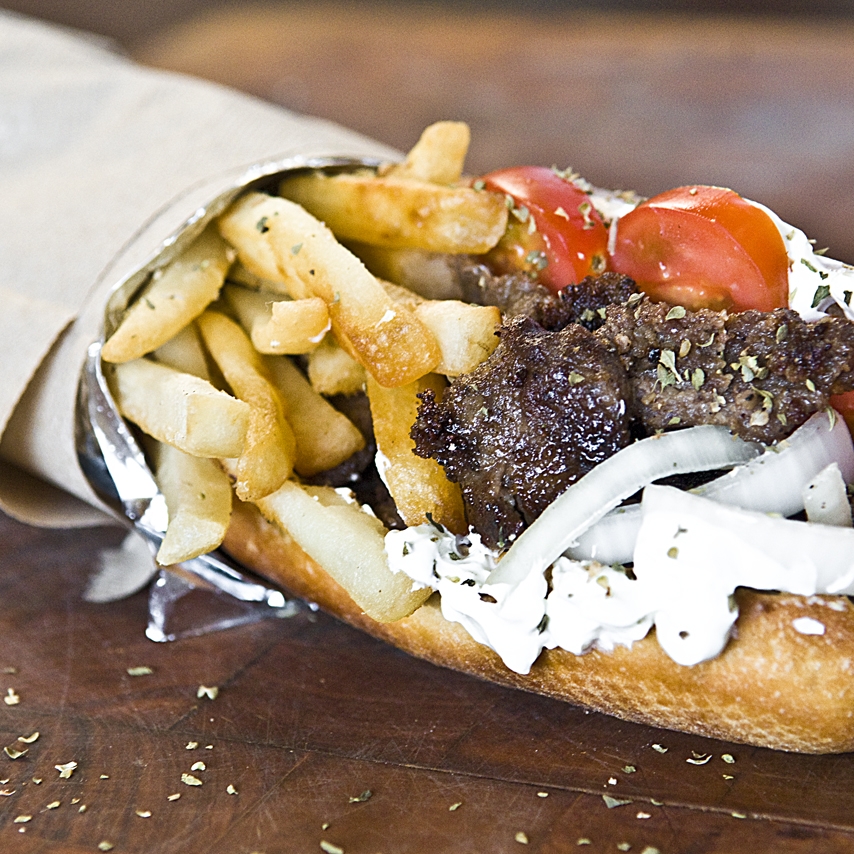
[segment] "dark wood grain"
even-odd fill
[[[145,640],[146,594],[108,605],[87,604],[81,597],[102,549],[116,546],[123,535],[115,529],[75,532],[35,530],[0,515],[0,697],[12,690],[20,702],[0,705],[0,739],[26,754],[16,759],[0,754],[0,852],[91,852],[108,842],[116,852],[236,854],[319,851],[322,840],[350,854],[386,852],[615,852],[854,851],[854,756],[795,756],[655,730],[464,677],[410,658],[313,611],[162,646]],[[768,203],[849,259],[854,258],[854,122],[849,85],[854,76],[853,25],[557,15],[552,20],[472,11],[458,13],[348,7],[217,9],[136,47],[139,59],[234,85],[276,102],[341,122],[404,149],[430,120],[465,118],[473,127],[472,172],[516,162],[572,163],[603,185],[632,185],[645,193],[693,179],[728,183]],[[215,700],[196,697],[200,684],[220,688]],[[79,763],[67,780],[54,766]],[[130,676],[128,668],[150,666],[150,675]],[[182,783],[182,773],[197,777],[201,787]]]
[[[854,850],[853,757],[796,756],[726,744],[625,723],[537,696],[511,691],[416,661],[327,617],[307,610],[294,619],[269,621],[170,644],[155,644],[144,639],[147,608],[145,593],[106,606],[87,603],[81,597],[102,548],[116,546],[121,533],[108,529],[87,532],[35,531],[0,515],[0,695],[12,690],[21,700],[15,705],[0,704],[0,740],[27,753],[14,760],[0,754],[0,851],[94,851],[104,841],[125,852],[264,852],[319,851],[322,839],[352,854],[360,852],[603,851],[658,849],[662,854],[746,850],[793,852]],[[200,684],[220,688],[215,700],[196,697]],[[54,766],[79,763],[67,780]],[[150,666],[150,675],[129,676],[128,668]],[[203,781],[201,787],[182,783],[182,773]],[[697,756],[711,755],[707,765],[689,764]],[[40,734],[30,745],[17,738]]]
[[[647,195],[687,183],[721,184],[768,205],[843,260],[854,261],[854,115],[854,20],[801,20],[574,13],[567,11],[535,16],[503,10],[489,14],[440,7],[321,3],[308,6],[268,5],[214,11],[136,46],[140,60],[224,82],[296,110],[328,118],[406,150],[429,122],[446,118],[468,121],[474,134],[467,168],[475,173],[519,163],[570,165],[599,186],[634,189]]]

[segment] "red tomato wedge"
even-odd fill
[[[616,239],[610,262],[611,269],[630,275],[651,298],[695,309],[702,308],[741,310],[756,309],[767,311],[788,305],[788,260],[783,240],[776,226],[766,213],[731,190],[707,186],[687,186],[674,189],[651,198],[621,218],[616,225]]]
[[[854,391],[850,391],[839,394],[830,396],[829,403],[844,419],[853,437],[854,437]]]
[[[496,247],[487,254],[486,262],[497,274],[523,270],[536,277],[538,281],[556,291],[570,284],[576,284],[589,275],[604,272],[606,266],[608,233],[599,215],[592,206],[586,193],[573,183],[547,167],[523,166],[496,171],[482,177],[474,185],[506,195],[511,206],[507,231]]]

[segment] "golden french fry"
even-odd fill
[[[387,486],[401,517],[407,525],[417,525],[427,521],[428,515],[455,533],[464,533],[467,529],[460,487],[447,479],[442,468],[435,460],[422,458],[413,453],[414,443],[410,436],[410,431],[415,421],[419,403],[416,395],[430,387],[440,396],[445,383],[438,375],[428,375],[406,386],[389,389],[381,387],[369,377],[367,385],[377,449],[377,467],[383,480]]]
[[[481,306],[454,300],[428,300],[409,289],[393,283],[380,280],[388,295],[398,304],[412,310],[431,332],[439,348],[441,356],[435,372],[447,376],[457,376],[473,369],[490,355],[497,347],[498,339],[495,333],[501,322],[501,312],[496,306]]]
[[[267,292],[249,290],[241,286],[227,285],[223,291],[226,301],[250,336],[253,345],[258,352],[266,354],[303,354],[315,349],[331,326],[329,315],[325,302],[319,296],[296,300],[279,298]]]
[[[496,306],[480,306],[452,300],[423,301],[415,310],[416,315],[432,332],[439,346],[441,358],[435,372],[452,377],[471,371],[487,358],[496,349],[498,342],[496,331],[501,323],[501,312]]]
[[[266,518],[289,534],[301,548],[340,584],[344,587],[355,602],[372,619],[385,622],[401,619],[416,610],[428,597],[431,591],[422,589],[413,591],[411,579],[401,573],[394,573],[389,569],[384,547],[385,527],[373,516],[363,511],[358,504],[345,501],[334,489],[327,487],[302,487],[292,481],[286,481],[277,491],[258,501],[257,505]]]
[[[337,466],[365,446],[364,436],[354,424],[313,389],[310,383],[295,365],[286,357],[268,356],[263,360],[272,380],[286,403],[288,418],[296,439],[296,455],[294,467],[301,476],[308,477]]]
[[[420,180],[441,184],[450,184],[460,180],[470,141],[470,130],[467,124],[462,122],[440,121],[429,126],[423,131],[419,140],[409,152],[403,163],[393,165],[383,170],[383,175]]]
[[[414,312],[418,306],[425,302],[425,298],[408,288],[392,282],[380,279],[380,282],[388,295],[395,304]]]
[[[449,255],[442,253],[437,253],[416,249],[379,247],[352,241],[347,244],[375,276],[404,287],[428,299],[459,299],[462,295],[462,289],[458,277],[452,268]]]
[[[199,317],[197,322],[204,342],[234,394],[249,405],[250,417],[245,449],[236,460],[228,458],[222,462],[235,480],[235,490],[241,500],[251,501],[274,492],[291,473],[295,456],[295,441],[292,430],[285,418],[282,399],[268,378],[260,357],[239,325],[219,312],[208,310]],[[221,455],[232,458],[237,455]]]
[[[156,361],[178,370],[211,381],[210,372],[206,357],[195,325],[191,323],[154,351],[152,355]]]
[[[307,355],[307,369],[308,377],[313,389],[320,394],[328,396],[339,394],[350,395],[363,390],[366,380],[366,372],[363,366],[356,361],[338,344],[333,335],[327,334],[318,347]]]
[[[243,453],[250,424],[250,408],[246,403],[218,390],[202,379],[145,358],[105,367],[120,413],[136,424],[147,434],[195,456],[214,457],[232,457]]]
[[[254,206],[249,200],[256,204],[272,197],[259,193],[253,193],[243,197],[218,218],[217,226],[222,237],[233,247],[237,254],[235,273],[236,281],[260,288],[263,282],[265,289],[298,299],[315,295],[312,289],[297,274],[291,258],[292,250],[301,245],[299,238],[282,249],[271,232],[279,214],[274,210],[253,210]]]
[[[126,362],[140,357],[158,348],[201,313],[218,295],[229,267],[234,258],[234,253],[218,234],[215,227],[209,226],[186,250],[161,270],[155,272],[144,292],[130,307],[116,330],[105,343],[102,349],[102,358],[108,362]]]
[[[191,456],[169,445],[158,442],[153,452],[157,482],[165,497],[169,517],[167,531],[155,559],[162,565],[172,565],[193,558],[217,548],[222,542],[229,524],[231,513],[232,492],[229,478],[216,462],[211,459]]]
[[[254,241],[260,239],[268,243],[281,269],[290,277],[300,280],[310,292],[326,301],[333,328],[339,343],[384,386],[403,385],[432,370],[439,361],[438,349],[430,333],[409,311],[395,306],[376,279],[353,254],[339,243],[328,228],[296,204],[285,199],[252,193],[237,201],[220,219],[220,227],[224,235],[240,252],[242,246],[234,242],[247,234]]]
[[[282,281],[281,277],[273,278],[266,278],[251,271],[238,259],[232,264],[227,276],[227,281],[255,290],[263,290],[289,297],[290,293],[286,282]]]
[[[505,232],[508,213],[504,196],[463,186],[453,187],[391,176],[380,177],[368,172],[347,173],[331,176],[315,172],[286,178],[280,186],[281,194],[305,207],[312,214],[326,223],[339,238],[388,247],[421,249],[436,252],[482,254],[492,248]]]

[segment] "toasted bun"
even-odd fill
[[[344,589],[302,551],[292,539],[262,518],[253,506],[237,503],[225,547],[237,560],[349,624],[430,662],[495,682],[558,698],[618,717],[650,725],[781,750],[814,753],[854,751],[854,605],[845,597],[806,597],[739,590],[737,635],[718,658],[692,667],[679,666],[663,652],[652,633],[630,648],[620,647],[609,653],[593,651],[579,657],[563,650],[545,651],[526,677],[509,670],[492,650],[475,642],[460,625],[444,620],[436,595],[409,617],[394,623],[378,623],[361,612]],[[804,635],[795,630],[793,620],[809,616],[825,626],[824,635]]]

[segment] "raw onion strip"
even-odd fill
[[[724,427],[705,425],[646,438],[624,448],[594,468],[551,503],[535,522],[521,534],[487,579],[487,586],[500,585],[514,587],[532,572],[542,573],[588,528],[621,502],[649,483],[671,475],[720,469],[748,461],[760,453],[761,447],[741,440]]]
[[[747,510],[791,516],[804,509],[803,489],[828,465],[836,462],[846,483],[854,482],[854,444],[844,420],[833,410],[814,414],[787,439],[768,449],[762,454],[691,492],[698,495]],[[634,545],[641,522],[640,505],[628,505],[612,510],[579,537],[576,545],[567,549],[567,555],[575,560],[595,559],[605,564],[626,563],[633,560]]]
[[[696,494],[720,502],[759,512],[774,512],[784,516],[790,516],[804,509],[802,490],[814,477],[831,463],[838,463],[843,479],[847,483],[854,481],[854,446],[845,421],[833,410],[816,413],[783,442],[771,447],[763,455],[692,491]]]

